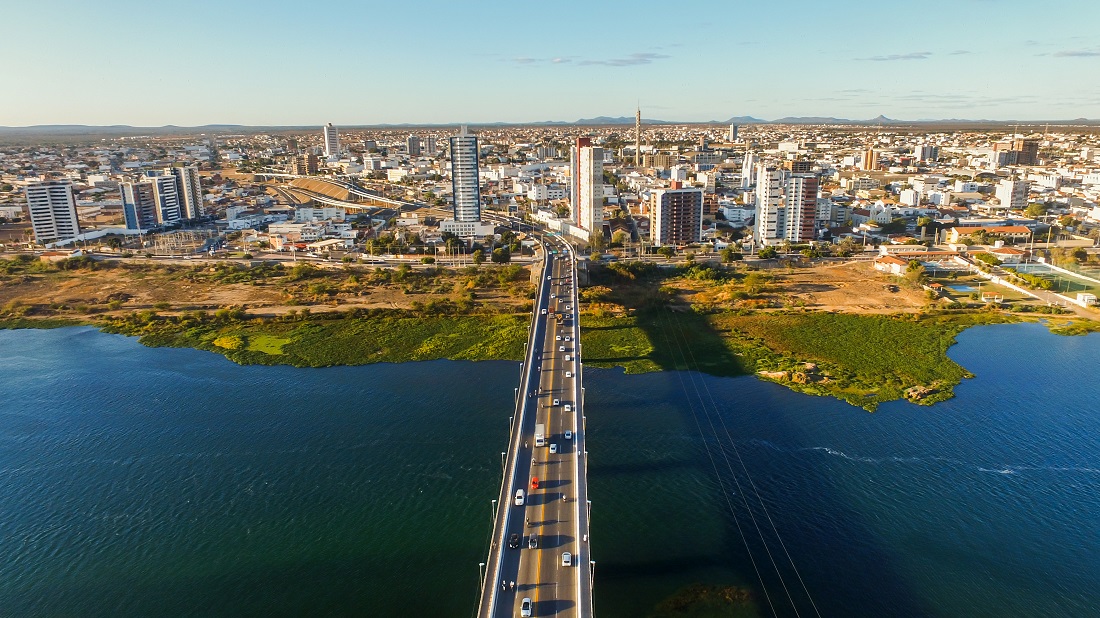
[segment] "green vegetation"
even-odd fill
[[[750,589],[740,587],[693,584],[677,590],[674,594],[658,603],[648,615],[649,618],[747,618],[763,615]]]
[[[317,367],[435,359],[476,360],[522,360],[529,316],[522,314],[482,315],[430,315],[398,310],[335,312],[316,314],[304,311],[277,320],[251,319],[241,313],[230,311],[209,316],[189,313],[176,317],[159,316],[153,311],[137,312],[125,318],[109,318],[100,323],[103,331],[140,337],[140,343],[154,347],[189,347],[217,352],[240,364],[287,364],[302,367]]]

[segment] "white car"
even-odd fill
[[[565,352],[565,346],[559,346],[559,352]]]
[[[565,430],[564,434],[564,438],[569,441],[573,441],[572,440],[573,435],[571,430]]]
[[[557,335],[556,338],[557,341],[561,341],[562,340],[562,336],[561,335]]]
[[[522,599],[520,607],[520,614],[521,618],[530,618],[532,615],[532,602],[531,598],[527,597]]]
[[[553,405],[556,406],[560,404],[560,400],[558,399],[553,399]]]
[[[557,443],[551,443],[549,449],[550,454],[554,454],[558,453],[558,447]]]
[[[522,489],[518,489],[516,492],[514,501],[516,506],[523,506],[524,502],[524,492]]]
[[[567,378],[571,378],[572,376],[571,372],[567,371],[565,374],[566,379]]]
[[[565,336],[564,339],[565,342],[569,342],[571,340],[570,337],[571,336]]]
[[[561,567],[571,567],[571,554],[568,552],[563,552],[561,556]]]
[[[567,413],[572,411],[571,406],[570,404],[565,404],[564,408],[564,412],[568,412]]]
[[[550,296],[551,300],[552,299],[556,298],[556,296],[553,292]]]

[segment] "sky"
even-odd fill
[[[843,118],[1047,120],[1100,117],[1100,0],[932,0],[919,2],[787,0],[772,1],[524,0],[213,1],[5,0],[0,19],[0,126],[67,124],[155,126],[221,124],[268,125],[523,122],[631,115],[639,104],[645,118],[703,122],[745,115],[770,120],[788,116],[822,116]]]

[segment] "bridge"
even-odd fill
[[[553,616],[586,618],[592,616],[592,580],[594,565],[589,548],[589,503],[586,478],[587,462],[580,337],[575,253],[563,239],[551,236],[543,239],[544,260],[539,283],[507,453],[503,453],[504,475],[495,507],[494,529],[487,562],[482,564],[482,589],[477,616],[484,618],[520,616]]]

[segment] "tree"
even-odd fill
[[[1035,202],[1029,204],[1025,210],[1025,215],[1031,218],[1037,219],[1047,214],[1048,209],[1045,203]]]
[[[727,247],[720,252],[720,257],[723,262],[728,263],[741,260],[743,255],[739,252],[734,250],[733,248]]]
[[[606,249],[606,240],[601,231],[596,231],[590,236],[589,243],[590,249],[594,251],[601,251]]]
[[[485,263],[485,258],[484,251],[480,248],[475,250],[472,254],[472,259],[475,265],[479,265]]]
[[[511,254],[508,247],[500,247],[493,250],[491,254],[491,260],[493,263],[502,264],[510,262]]]
[[[675,251],[673,247],[665,245],[658,248],[656,251],[657,254],[666,257],[666,259],[671,259],[675,255]]]
[[[625,244],[629,239],[629,235],[625,231],[621,230],[617,230],[612,236],[612,246],[621,246]]]
[[[779,254],[775,247],[769,246],[765,246],[758,252],[758,256],[763,259],[770,259],[774,258]]]

